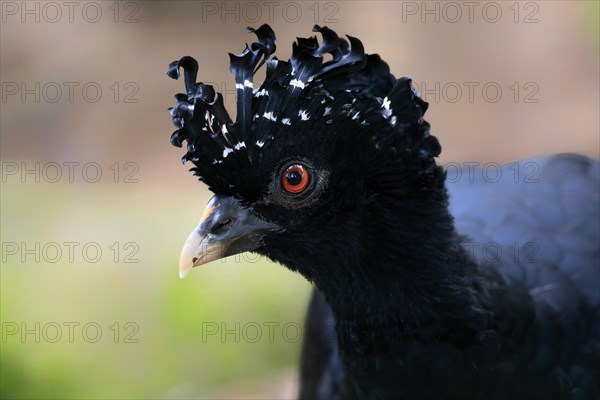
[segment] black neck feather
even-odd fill
[[[348,244],[345,258],[319,260],[312,270],[327,272],[313,277],[316,285],[326,297],[334,312],[339,343],[349,379],[362,382],[366,385],[381,378],[378,371],[386,371],[386,360],[396,363],[406,358],[409,351],[415,350],[415,343],[447,343],[459,348],[470,346],[479,340],[489,320],[487,298],[480,285],[480,277],[477,267],[460,244],[460,238],[455,232],[452,218],[448,212],[446,199],[430,204],[419,203],[419,207],[408,207],[406,201],[393,207],[388,204],[374,204],[368,220],[362,222],[362,234],[353,239],[357,242]],[[398,371],[398,367],[394,366],[388,370]]]

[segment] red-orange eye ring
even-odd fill
[[[286,168],[283,172],[281,178],[281,184],[285,191],[294,194],[298,194],[304,191],[308,186],[310,182],[310,174],[307,168],[300,164],[293,164]]]

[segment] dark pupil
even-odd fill
[[[300,173],[296,171],[291,171],[287,173],[286,179],[289,184],[293,186],[300,184],[302,177]]]

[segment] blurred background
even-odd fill
[[[310,36],[313,24],[327,25],[340,33],[360,37],[368,53],[380,53],[396,76],[409,75],[430,105],[427,117],[444,148],[440,162],[504,162],[553,152],[576,152],[599,157],[599,10],[597,1],[477,2],[284,2],[123,1],[71,2],[1,1],[0,42],[2,95],[0,116],[2,173],[1,194],[1,398],[212,398],[294,398],[304,313],[311,287],[299,275],[250,254],[208,264],[181,281],[176,267],[181,245],[198,220],[210,195],[179,161],[184,152],[168,144],[173,128],[167,109],[184,85],[165,76],[168,63],[188,54],[200,60],[199,79],[223,91],[230,110],[234,110],[234,84],[228,70],[228,52],[241,52],[244,43],[253,39],[244,28],[269,22],[277,34],[278,58],[288,59],[295,36]]]

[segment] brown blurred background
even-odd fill
[[[251,256],[213,263],[180,282],[177,273],[177,258],[184,239],[197,220],[210,195],[178,161],[184,152],[168,144],[173,127],[166,109],[184,85],[165,76],[168,63],[187,54],[200,60],[199,80],[215,84],[225,95],[230,110],[234,110],[234,83],[229,73],[227,52],[240,52],[253,37],[244,28],[269,22],[277,34],[277,57],[288,59],[294,37],[311,35],[314,23],[360,38],[368,53],[379,53],[397,76],[409,75],[430,105],[427,117],[443,147],[441,162],[502,162],[554,152],[577,152],[599,157],[599,30],[597,1],[483,2],[366,2],[248,2],[159,1],[36,2],[2,1],[0,34],[2,98],[0,119],[2,172],[1,225],[2,398],[233,398],[294,397],[299,344],[293,329],[301,325],[310,287],[301,277]],[[101,338],[92,343],[84,324],[101,329]],[[279,323],[270,340],[268,322]],[[69,322],[77,324],[69,338]],[[100,248],[100,257],[90,254]]]

